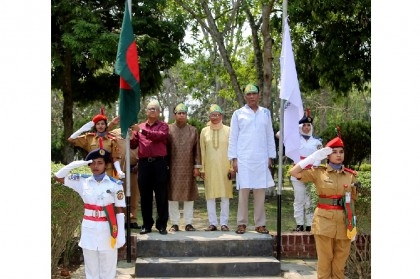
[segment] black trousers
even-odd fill
[[[155,157],[151,158],[143,158],[138,161],[138,183],[140,194],[140,203],[143,222],[143,226],[147,229],[151,229],[154,223],[153,214],[153,195],[154,193],[157,210],[156,229],[166,229],[168,220],[168,164],[167,157]]]

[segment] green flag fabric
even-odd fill
[[[138,115],[140,108],[140,74],[137,49],[132,26],[129,9],[127,0],[125,2],[125,10],[123,20],[118,47],[115,69],[115,73],[120,76],[119,112],[120,118],[120,124],[122,137],[125,138],[129,127],[134,124],[138,123]]]

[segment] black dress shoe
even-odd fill
[[[306,227],[305,231],[310,232],[311,230],[311,226],[306,226]]]
[[[295,229],[292,231],[297,232],[304,231],[304,226],[302,225],[297,225]]]
[[[166,229],[160,229],[158,230],[161,235],[166,235],[168,233]]]
[[[151,232],[151,229],[150,229],[143,227],[142,227],[139,233],[142,234],[146,234]]]
[[[134,223],[130,223],[130,228],[135,229],[140,229],[143,227],[140,227],[135,221]]]

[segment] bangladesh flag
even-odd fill
[[[127,1],[125,1],[125,8],[123,20],[118,47],[115,69],[115,73],[120,76],[119,112],[122,137],[125,138],[129,127],[134,124],[138,123],[138,113],[140,109],[140,75],[137,49],[130,17],[130,12]]]

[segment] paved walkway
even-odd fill
[[[316,271],[317,259],[285,259],[280,261],[282,274],[277,277],[239,277],[242,278],[247,278],[251,279],[260,278],[266,278],[268,279],[273,278],[296,279],[316,279]],[[130,264],[125,260],[120,260],[117,265],[117,275],[115,279],[130,279],[135,278],[135,260],[132,260]],[[70,279],[85,279],[84,270],[84,265],[81,265],[79,269],[72,273]],[[176,277],[176,279],[181,279],[180,277]],[[238,276],[233,278],[239,278]]]

